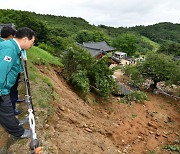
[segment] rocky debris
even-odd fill
[[[156,124],[152,123],[153,122],[148,122],[148,126],[152,127],[156,129],[157,129],[157,128]]]
[[[86,131],[92,133],[92,130],[88,128],[85,128]]]

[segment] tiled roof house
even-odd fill
[[[108,53],[109,52],[116,50],[116,48],[110,46],[104,41],[100,42],[83,42],[83,44],[79,44],[81,47],[88,51],[91,55],[97,59],[101,58],[103,55]]]

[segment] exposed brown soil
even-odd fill
[[[40,117],[41,111],[37,110],[38,119],[36,119],[37,123],[37,132],[40,142],[44,149],[45,154],[107,154],[152,154],[153,152],[159,154],[168,154],[173,153],[162,148],[165,145],[175,144],[180,145],[180,102],[161,96],[148,93],[150,101],[147,101],[143,104],[132,103],[131,105],[119,103],[119,98],[113,97],[106,101],[100,99],[91,94],[88,97],[87,102],[80,98],[64,80],[61,76],[60,76],[52,69],[39,68],[40,73],[45,76],[49,77],[53,84],[56,92],[59,96],[59,100],[52,101],[51,104],[54,108],[54,110],[48,117]],[[23,140],[15,143],[8,149],[12,153],[29,153],[29,140]]]

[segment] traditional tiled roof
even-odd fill
[[[82,46],[84,45],[79,45],[84,49],[86,50],[92,55],[90,56],[96,57],[101,54],[102,54],[103,51],[98,49],[94,49],[86,47]]]
[[[101,50],[107,52],[116,50],[115,49],[115,48],[110,46],[104,41],[100,42],[83,42],[82,46],[86,47],[90,49]]]
[[[110,46],[104,41],[101,42],[84,42],[83,44],[79,44],[78,42],[79,47],[80,46],[84,49],[88,51],[93,57],[96,57],[102,54],[106,54],[106,53],[114,50],[116,49]]]

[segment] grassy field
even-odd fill
[[[34,106],[38,106],[42,108],[46,108],[49,109],[49,101],[55,98],[56,96],[56,94],[55,94],[53,85],[50,80],[50,79],[45,76],[41,75],[37,68],[39,66],[44,66],[48,69],[50,66],[61,67],[63,66],[59,58],[55,57],[49,53],[37,47],[32,47],[31,49],[27,51],[27,62],[29,78],[30,83],[31,87],[31,93],[34,104]],[[23,94],[23,90],[21,90],[22,92]]]
[[[28,60],[35,64],[40,65],[47,65],[45,66],[50,65],[59,66],[63,66],[59,58],[57,57],[55,57],[46,51],[37,47],[32,47],[31,49],[27,51],[27,54]]]
[[[160,45],[159,44],[152,41],[146,37],[142,36],[142,39],[146,42],[153,46],[153,50],[151,51],[157,51],[159,49]]]

